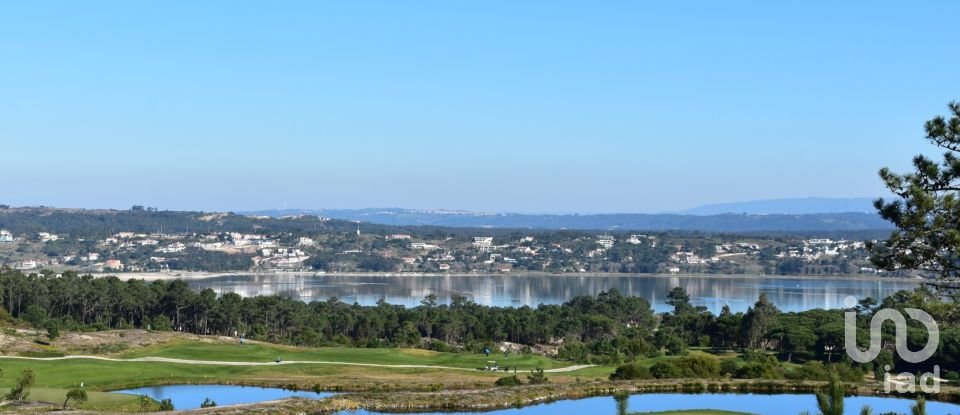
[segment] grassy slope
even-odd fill
[[[322,361],[398,365],[428,365],[467,368],[483,368],[488,360],[496,360],[500,366],[511,366],[518,365],[520,370],[529,370],[539,367],[545,369],[564,367],[571,364],[531,355],[524,356],[512,355],[505,359],[503,354],[493,354],[489,357],[479,354],[457,353],[441,353],[418,349],[383,348],[379,349],[351,348],[300,348],[260,343],[252,344],[206,343],[190,341],[178,341],[143,349],[122,355],[122,357],[138,357],[153,356],[194,360],[234,361],[249,362],[272,362],[279,356],[285,361]]]
[[[193,365],[152,362],[111,362],[92,360],[34,361],[0,359],[0,367],[5,375],[0,380],[0,389],[10,388],[19,372],[30,367],[37,373],[37,383],[33,393],[35,399],[61,404],[68,388],[83,382],[88,391],[106,391],[152,384],[205,383],[236,383],[278,385],[296,385],[307,388],[317,385],[325,387],[379,384],[386,388],[406,386],[410,384],[455,384],[477,387],[487,386],[505,373],[408,368],[403,369],[330,365],[301,365],[229,366]],[[271,362],[279,355],[286,361],[336,361],[393,365],[430,365],[469,368],[481,367],[489,360],[496,360],[502,365],[519,365],[522,371],[533,367],[551,368],[564,367],[569,363],[553,361],[539,356],[514,356],[504,359],[502,354],[488,357],[476,354],[440,353],[416,349],[299,348],[259,343],[255,344],[216,343],[188,340],[178,340],[115,356],[124,358],[154,356],[194,360]],[[91,393],[86,409],[135,409],[138,404],[137,398],[105,393]],[[571,382],[576,378],[605,378],[613,371],[613,367],[594,367],[573,372],[549,374],[552,382]],[[716,415],[733,413],[702,410],[663,413],[673,415]],[[673,357],[659,357],[643,361],[647,365]],[[705,353],[694,350],[691,354]]]

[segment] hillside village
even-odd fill
[[[444,232],[436,229],[398,228],[359,223],[350,223],[337,229],[315,226],[312,230],[293,232],[269,231],[270,225],[257,225],[263,232],[218,231],[202,232],[139,232],[124,230],[93,238],[48,230],[26,233],[0,230],[0,264],[25,271],[45,269],[91,272],[203,271],[258,271],[279,270],[320,272],[501,273],[543,272],[552,273],[659,273],[847,274],[881,273],[870,265],[865,241],[821,238],[761,237],[692,234],[552,231],[506,231],[489,232],[473,229]],[[253,217],[247,220],[270,222],[278,219]],[[328,220],[316,218],[322,226]]]

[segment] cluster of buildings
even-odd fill
[[[14,238],[12,234],[12,233],[7,230],[3,229],[5,230],[0,230],[0,243],[13,243],[15,239]]]
[[[867,245],[862,241],[833,240],[829,239],[809,239],[804,241],[800,246],[790,247],[777,253],[776,257],[781,259],[790,258],[796,258],[801,259],[807,262],[814,262],[826,258],[838,256],[850,251],[864,249]]]
[[[679,273],[699,270],[723,268],[757,262],[758,258],[786,260],[798,258],[808,262],[842,255],[846,252],[865,249],[865,242],[816,238],[786,244],[760,240],[763,245],[748,241],[712,242],[705,247],[680,239],[643,234],[591,235],[581,234],[559,239],[551,236],[542,241],[531,235],[510,240],[484,235],[464,237],[424,238],[404,233],[369,235],[323,235],[319,240],[291,233],[271,234],[235,232],[183,233],[178,234],[118,232],[97,241],[72,240],[46,231],[18,239],[8,230],[0,230],[0,244],[27,242],[33,244],[58,242],[55,249],[30,257],[38,251],[6,259],[22,270],[36,269],[49,265],[64,265],[102,271],[133,271],[166,269],[202,251],[245,256],[251,268],[268,269],[303,270],[317,264],[335,272],[373,269],[359,264],[381,264],[384,270],[427,272],[443,271],[458,272],[511,272],[518,269],[542,270],[552,272],[583,272],[600,270],[604,272],[650,272],[646,271],[625,271],[641,266],[633,259],[643,252],[645,270],[649,270],[649,261],[656,261],[657,271]],[[370,257],[391,258],[391,261],[374,261]],[[860,272],[871,273],[876,270],[865,268]]]

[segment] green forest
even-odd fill
[[[439,304],[433,295],[424,298],[419,306],[410,308],[381,302],[372,307],[344,303],[335,298],[308,303],[277,296],[242,297],[231,293],[218,297],[211,289],[195,292],[182,280],[148,282],[67,274],[29,274],[7,269],[0,272],[0,321],[16,319],[57,336],[60,330],[79,331],[137,328],[230,336],[243,335],[247,338],[300,346],[334,346],[371,348],[417,347],[439,351],[465,351],[477,353],[500,342],[519,343],[527,354],[539,345],[556,345],[558,359],[581,363],[621,365],[614,378],[731,376],[737,378],[795,378],[825,380],[828,374],[827,366],[834,365],[846,380],[861,380],[866,373],[879,372],[884,364],[903,372],[917,369],[886,349],[874,363],[862,365],[851,362],[844,351],[843,310],[812,310],[800,312],[781,312],[763,296],[746,313],[731,313],[726,307],[718,316],[692,304],[682,287],[667,293],[672,312],[656,314],[646,300],[610,291],[591,297],[576,297],[563,304],[532,307],[489,307],[456,296],[449,304]],[[883,300],[865,299],[853,310],[859,314],[860,342],[868,342],[869,318],[877,308],[922,308],[932,314],[942,327],[938,362],[948,379],[956,379],[960,366],[960,331],[951,307],[930,291],[921,288],[913,292],[900,292]],[[743,352],[745,364],[724,364],[689,353],[697,349],[721,352],[725,350]],[[910,329],[908,344],[914,351],[925,345],[927,332],[919,325]],[[648,367],[631,367],[631,362],[658,356],[688,356]],[[885,326],[885,341],[893,345],[894,328]]]

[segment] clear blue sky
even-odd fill
[[[566,2],[554,1],[394,1],[296,2],[186,1],[142,2],[122,1],[8,2],[0,6],[0,158],[4,172],[0,204],[127,208],[135,203],[167,209],[240,210],[284,207],[320,208],[379,207],[446,208],[524,212],[657,212],[716,202],[803,196],[876,196],[884,191],[875,173],[884,164],[904,171],[914,153],[937,153],[922,138],[922,123],[960,96],[960,55],[956,28],[960,2],[743,2]]]

